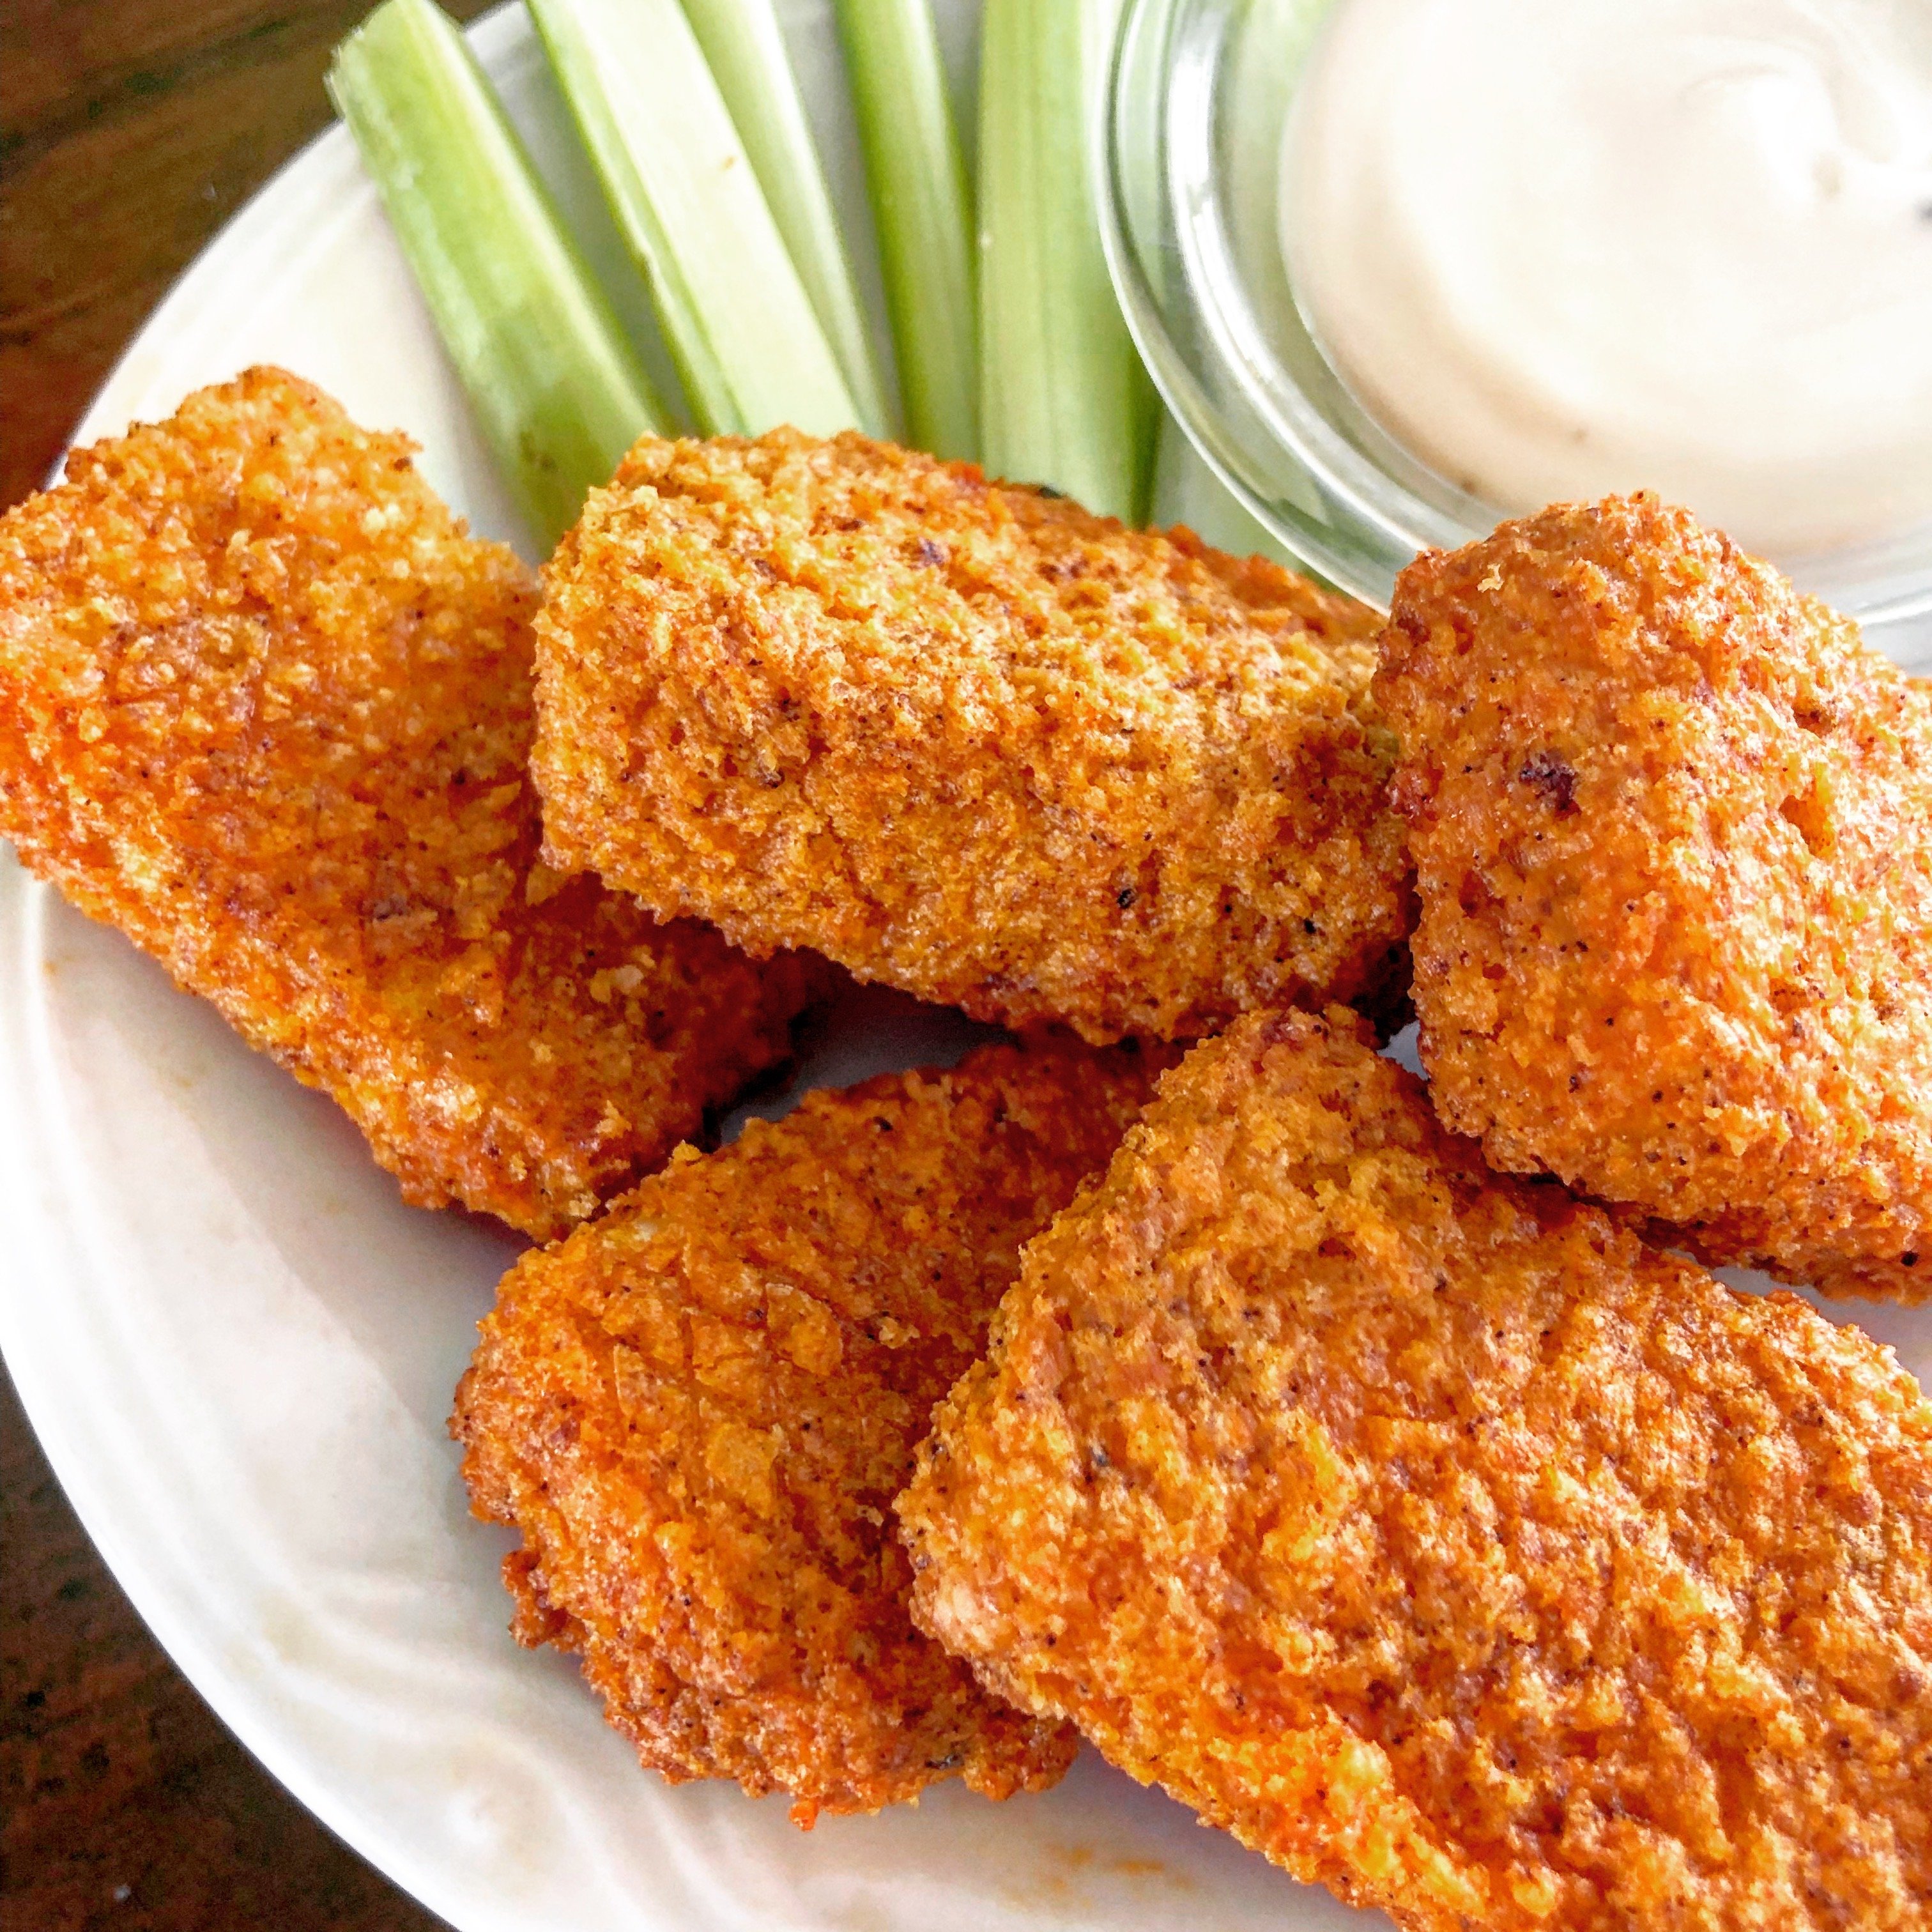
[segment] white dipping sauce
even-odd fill
[[[1515,510],[1644,486],[1690,507],[1751,550],[1793,554],[1884,536],[1932,515],[1932,0],[1339,0],[1299,85],[1281,156],[1282,248],[1303,319],[1364,409],[1417,456],[1491,504]]]

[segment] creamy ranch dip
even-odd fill
[[[1302,317],[1366,411],[1416,455],[1490,503],[1511,510],[1642,486],[1687,505],[1750,549],[1792,554],[1886,536],[1932,515],[1932,0],[1340,0],[1310,56],[1282,143],[1281,242]]]

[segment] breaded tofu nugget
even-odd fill
[[[1090,1041],[1196,1036],[1251,1006],[1325,998],[1374,1002],[1402,972],[1410,907],[1401,834],[1382,804],[1394,746],[1366,709],[1375,620],[1270,563],[1211,552],[1188,533],[1138,533],[1036,489],[988,484],[979,472],[847,434],[826,442],[780,430],[757,440],[641,441],[551,560],[538,631],[538,736],[533,760],[553,863],[594,869],[663,915],[697,914],[758,956],[786,945],[814,947],[865,977],[1010,1025],[1064,1021]]]
[[[986,1687],[1042,1718],[1070,1717],[1115,1764],[1166,1789],[1293,1872],[1418,1932],[1784,1932],[1924,1928],[1932,1911],[1932,1410],[1888,1352],[1790,1297],[1739,1295],[1545,1182],[1498,1179],[1436,1123],[1420,1085],[1339,1011],[1246,1017],[1169,1075],[1104,1179],[1028,1247],[981,1364],[944,1403],[900,1510],[914,1556],[914,1619],[974,1664]]]
[[[1405,746],[1399,790],[1423,898],[1413,990],[1433,1100],[1447,1125],[1481,1138],[1491,1163],[1514,1172],[1552,1172],[1586,1192],[1672,1226],[1658,1232],[1712,1262],[1742,1262],[1832,1292],[1922,1298],[1932,1268],[1932,692],[1862,644],[1857,628],[1681,512],[1640,496],[1544,512],[1456,553],[1426,554],[1400,578],[1376,690]]]
[[[568,880],[540,863],[538,802],[529,782],[534,582],[508,550],[472,539],[416,476],[404,438],[360,431],[319,391],[280,371],[262,368],[190,398],[172,420],[70,454],[65,482],[0,519],[0,829],[33,872],[160,960],[183,986],[211,1000],[244,1038],[342,1105],[418,1205],[460,1202],[542,1238],[556,1234],[660,1162],[704,1115],[789,1049],[788,1025],[820,970],[787,958],[757,967],[697,925],[662,926],[590,878]]]
[[[1096,1052],[1068,1043],[981,1050],[953,1071],[884,1076],[844,1092],[818,1091],[776,1125],[754,1120],[736,1142],[706,1158],[688,1148],[598,1221],[512,1270],[459,1392],[453,1424],[477,1513],[517,1527],[524,1544],[505,1563],[520,1641],[568,1648],[645,1766],[670,1778],[733,1778],[749,1792],[789,1792],[796,1817],[878,1809],[952,1774],[995,1798],[1052,1784],[1072,1756],[1071,1733],[1004,1706],[908,1621],[909,1566],[890,1515],[934,1403],[981,1349],[991,1312],[1016,1271],[1019,1249],[1105,1164],[1172,1050]]]

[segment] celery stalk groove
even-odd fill
[[[330,94],[350,127],[502,476],[536,536],[551,542],[574,520],[587,490],[605,482],[637,436],[658,425],[662,412],[640,362],[580,256],[460,33],[430,0],[386,0],[337,49],[327,80]]]
[[[896,409],[880,368],[848,251],[772,0],[682,0],[683,8],[766,199],[770,212],[842,369],[864,428],[874,436],[891,436],[896,430]]]
[[[530,0],[531,14],[620,229],[647,277],[662,330],[694,416],[707,433],[755,435],[783,422],[820,436],[856,426],[858,410],[679,0]]]
[[[900,376],[908,441],[946,458],[974,458],[980,448],[970,190],[928,0],[837,0],[837,16],[852,85]]]
[[[982,25],[979,165],[980,362],[983,460],[992,473],[1058,488],[1093,509],[1138,524],[1146,515],[1157,418],[1155,398],[1112,290],[1100,236],[1092,142],[1116,5],[1112,0],[987,0]]]

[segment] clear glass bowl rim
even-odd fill
[[[1213,129],[1180,118],[1216,112],[1221,76],[1202,68],[1222,60],[1228,24],[1242,16],[1252,0],[1124,0],[1117,24],[1094,138],[1102,235],[1111,277],[1130,330],[1166,406],[1204,460],[1292,559],[1368,603],[1385,610],[1396,572],[1422,549],[1472,541],[1487,534],[1498,514],[1423,472],[1358,411],[1353,437],[1344,435],[1317,399],[1244,322],[1250,304],[1228,248],[1216,235]],[[1784,561],[1796,579],[1870,628],[1932,614],[1932,546],[1913,537],[1886,545]]]

